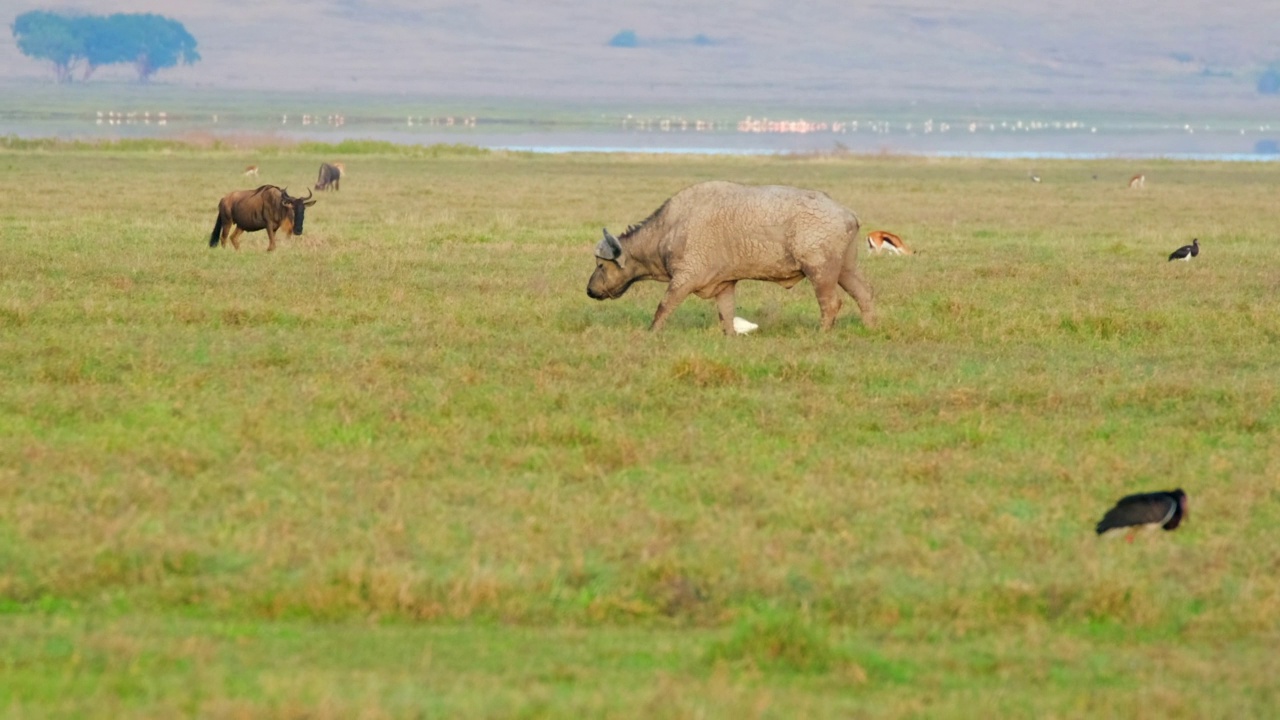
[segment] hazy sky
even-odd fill
[[[842,1],[747,0],[726,4],[655,0],[622,3],[591,0],[416,2],[409,0],[324,0],[302,3],[279,0],[123,0],[117,2],[0,0],[0,14],[7,24],[22,11],[51,8],[89,13],[155,12],[180,20],[197,39],[202,59],[197,65],[161,72],[157,82],[202,86],[257,88],[287,86],[306,91],[363,91],[444,95],[688,102],[756,100],[826,104],[849,102],[1033,103],[1074,106],[1249,109],[1260,102],[1255,80],[1268,63],[1280,61],[1280,2],[1221,3],[1204,0],[1081,0],[1052,4],[991,0],[963,3],[922,0],[857,5]],[[0,43],[0,78],[51,78],[49,68],[20,55],[9,32]],[[609,48],[609,39],[627,29],[641,41],[637,48]],[[99,82],[128,80],[130,73],[124,68],[99,71]]]

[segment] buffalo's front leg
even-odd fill
[[[735,310],[735,291],[736,283],[730,283],[715,297],[720,323],[723,331],[726,335],[733,336],[737,334],[734,324]]]
[[[650,330],[655,332],[661,330],[669,316],[690,293],[690,288],[684,283],[679,283],[673,280],[669,285],[667,290],[658,307],[651,325]]]

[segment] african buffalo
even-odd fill
[[[306,198],[295,198],[288,195],[287,190],[271,185],[264,185],[252,190],[235,191],[223,197],[219,202],[217,219],[210,238],[210,247],[224,246],[229,238],[235,249],[239,249],[238,236],[244,231],[253,232],[266,229],[269,240],[268,252],[275,249],[275,232],[282,227],[296,235],[302,235],[305,209],[315,203],[310,192]]]
[[[661,330],[668,317],[691,292],[706,299],[715,298],[723,332],[734,335],[734,287],[739,280],[772,281],[788,289],[807,277],[815,287],[823,330],[831,329],[842,303],[837,291],[837,285],[854,297],[866,326],[875,323],[871,290],[857,269],[857,236],[860,225],[857,215],[821,192],[784,186],[749,186],[713,180],[694,185],[676,193],[647,218],[616,238],[606,230],[595,250],[597,266],[587,285],[587,295],[598,300],[620,297],[637,280],[652,280],[670,283],[652,321],[651,330]]]
[[[336,191],[340,190],[340,180],[345,174],[345,167],[340,163],[321,163],[317,182],[314,187],[317,190],[324,190],[331,189]]]

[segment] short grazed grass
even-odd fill
[[[1124,189],[1135,168],[1123,161],[1037,163],[1038,186],[1019,162],[846,157],[722,158],[521,155],[443,148],[407,153],[296,147],[265,154],[142,145],[111,150],[34,146],[0,150],[0,592],[0,706],[16,717],[71,716],[830,716],[1264,716],[1276,705],[1280,596],[1280,412],[1277,408],[1280,256],[1272,220],[1279,165],[1147,162],[1145,191]],[[648,283],[607,304],[584,294],[599,229],[639,221],[682,186],[712,178],[818,187],[856,210],[867,228],[895,230],[921,254],[863,259],[882,323],[868,330],[850,310],[824,335],[809,286],[741,285],[738,312],[762,326],[747,338],[722,338],[708,302],[688,300],[660,336],[645,330],[663,288]],[[240,252],[206,247],[220,195],[261,181],[305,189],[321,160],[344,160],[349,177],[308,212],[305,234],[268,255],[260,232]],[[1182,486],[1192,498],[1188,525],[1128,543],[1094,538],[1091,525],[1120,494]],[[1195,263],[1166,263],[1166,254],[1197,236],[1204,250]],[[263,165],[260,181],[238,175],[249,161]]]

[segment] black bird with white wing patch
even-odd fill
[[[1128,529],[1135,531],[1144,527],[1159,527],[1167,531],[1175,530],[1188,515],[1188,498],[1181,488],[1171,491],[1137,494],[1130,495],[1120,499],[1114,507],[1108,511],[1096,527],[1096,532],[1100,535],[1115,529]],[[1132,531],[1129,536],[1130,541],[1133,536]]]
[[[1193,239],[1193,244],[1182,246],[1169,255],[1169,261],[1178,260],[1180,259],[1189,261],[1192,257],[1197,257],[1199,253],[1198,239]]]

